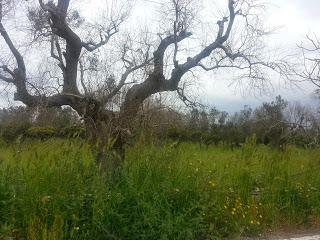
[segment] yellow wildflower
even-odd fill
[[[209,184],[213,187],[217,186],[216,185],[214,182],[210,181],[209,180]]]

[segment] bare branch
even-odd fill
[[[187,97],[185,93],[186,86],[185,82],[182,87],[178,87],[177,89],[177,93],[180,99],[187,107],[196,108],[200,105],[202,104],[198,104],[194,101],[193,101]]]
[[[100,31],[100,42],[98,43],[90,42],[84,43],[86,42],[82,42],[82,46],[87,50],[91,52],[94,51],[102,46],[106,45],[108,43],[112,36],[116,34],[119,30],[118,28],[122,22],[122,21],[118,22],[112,22],[111,27],[105,32],[101,30]]]
[[[4,81],[8,83],[14,83],[14,79],[6,77],[0,74],[0,80]]]
[[[193,34],[190,32],[181,31],[176,37],[173,35],[167,36],[166,38],[162,39],[157,49],[154,53],[154,72],[157,74],[163,74],[164,54],[168,47],[172,44],[176,42],[180,42],[187,38],[191,36]]]
[[[59,0],[58,2],[57,9],[59,13],[62,17],[66,18],[67,13],[69,6],[70,0]]]
[[[85,95],[88,95],[88,90],[85,84],[84,80],[84,76],[85,70],[82,62],[80,59],[79,63],[80,69],[80,81],[83,89],[85,93]]]
[[[100,42],[98,43],[89,42],[87,43],[82,42],[82,46],[87,50],[91,52],[95,50],[108,43],[108,42],[110,38],[113,34],[109,36],[105,35],[104,37],[100,36]]]
[[[58,60],[59,64],[58,65],[63,72],[65,72],[65,65],[63,59],[60,45],[58,41],[57,37],[56,37],[52,35],[51,40],[51,57],[55,58],[54,59]],[[55,50],[57,51],[58,55],[55,54]]]
[[[0,78],[1,80],[6,82],[9,83],[14,83],[14,73],[6,66],[0,66],[0,70],[1,69],[8,74],[11,75],[11,79],[10,77],[5,77],[7,76],[3,75],[0,73]]]
[[[114,90],[107,96],[105,101],[107,101],[114,97],[121,89],[126,83],[126,81],[129,75],[135,71],[144,67],[148,64],[154,59],[150,58],[149,59],[149,54],[148,54],[150,46],[149,47],[146,52],[147,52],[144,60],[141,64],[135,65],[134,64],[130,62],[130,66],[129,66],[121,77],[121,78],[118,84]],[[127,59],[126,61],[128,61]]]
[[[2,23],[0,21],[0,33],[5,41],[11,52],[14,56],[18,65],[18,69],[23,76],[24,78],[25,76],[26,70],[24,61],[22,56],[13,43],[7,32],[4,27]]]
[[[175,13],[175,19],[173,28],[174,30],[174,35],[173,33],[174,39],[174,51],[173,62],[175,67],[177,67],[178,63],[177,60],[178,46],[177,35],[179,31],[179,26],[177,25],[181,24],[179,22],[179,17],[180,11],[179,7],[178,0],[173,0],[174,7]]]
[[[14,76],[15,76],[13,71],[9,69],[6,65],[2,65],[4,66],[0,66],[0,70],[1,69],[5,72],[9,74],[14,78]]]
[[[296,81],[306,81],[311,83],[315,86],[320,89],[320,42],[317,36],[311,37],[308,34],[306,37],[307,41],[306,43],[302,43],[297,47],[300,49],[302,56],[301,55],[302,63],[294,64],[288,68],[288,75]]]
[[[66,94],[62,95],[54,95],[50,97],[41,96],[41,95],[37,96],[33,96],[29,94],[26,86],[27,82],[26,77],[26,69],[23,57],[15,46],[7,32],[2,23],[0,21],[0,32],[2,36],[14,57],[17,63],[17,68],[13,71],[9,70],[6,66],[2,66],[1,69],[11,75],[14,78],[8,78],[2,75],[1,74],[0,79],[9,83],[14,83],[18,91],[15,94],[15,100],[19,100],[29,106],[36,106],[42,104],[44,104],[50,107],[55,106],[69,105],[71,106],[75,104],[75,99],[80,98],[75,95]]]
[[[66,62],[63,73],[64,77],[64,82],[63,91],[67,93],[80,94],[77,85],[77,68],[79,60],[82,47],[82,43],[80,38],[68,25],[66,21],[66,16],[68,9],[70,0],[59,0],[57,6],[55,6],[50,2],[45,5],[40,1],[40,4],[43,9],[49,12],[51,23],[51,28],[53,33],[62,38],[66,40],[66,52],[63,54]],[[61,66],[61,60],[59,56],[60,64]]]
[[[2,0],[0,0],[0,23],[2,21],[3,15],[3,5]]]
[[[202,50],[202,51],[193,57],[188,59],[184,64],[180,64],[172,70],[171,77],[170,81],[171,83],[173,88],[177,88],[178,85],[183,75],[188,72],[191,68],[198,66],[201,60],[206,58],[215,50],[221,47],[225,42],[228,38],[230,34],[235,18],[239,11],[235,12],[234,6],[234,2],[233,0],[229,0],[228,9],[229,7],[229,22],[226,17],[224,17],[222,21],[218,21],[218,23],[219,29],[218,34],[214,42],[213,42]],[[223,35],[224,24],[228,21],[228,26],[226,31]]]

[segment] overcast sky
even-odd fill
[[[312,105],[317,104],[311,94],[315,91],[314,86],[307,84],[303,84],[298,88],[285,83],[276,79],[273,82],[273,90],[261,95],[256,91],[252,91],[248,92],[248,89],[241,88],[233,86],[229,86],[231,82],[227,74],[221,74],[217,75],[207,74],[202,74],[200,84],[196,86],[199,98],[203,104],[219,107],[217,108],[231,112],[237,111],[245,105],[249,105],[253,107],[259,105],[263,101],[271,101],[276,96],[280,94],[285,98],[291,101],[300,101]],[[320,37],[320,0],[265,0],[270,3],[266,17],[265,22],[267,26],[278,27],[276,32],[272,36],[269,44],[282,50],[290,52],[296,49],[296,45],[305,39],[306,34],[316,34]],[[133,24],[139,24],[149,18],[153,18],[154,8],[160,0],[137,0],[137,4],[133,12],[133,17],[137,22],[130,22]],[[86,1],[85,7],[89,16],[94,15],[93,11],[98,8],[89,0]],[[202,0],[208,8],[213,3],[220,2],[220,5],[225,6],[226,0]],[[4,99],[0,105],[7,106],[8,102]],[[95,3],[101,3],[107,0],[94,0]],[[203,21],[212,21],[207,19],[203,19]],[[10,104],[13,103],[11,99]]]
[[[279,28],[271,38],[275,45],[288,51],[295,48],[298,43],[305,40],[306,34],[320,34],[320,0],[270,0],[268,19],[266,19],[271,26],[279,26]],[[209,104],[213,104],[220,108],[225,109],[231,112],[237,110],[246,104],[254,106],[259,105],[263,101],[269,101],[277,95],[281,94],[285,98],[291,101],[299,101],[311,105],[318,104],[312,96],[315,89],[313,85],[307,84],[301,84],[299,88],[290,85],[283,82],[275,81],[273,85],[273,91],[266,95],[260,96],[257,92],[254,97],[253,94],[249,94],[239,91],[239,89],[227,86],[224,81],[215,80],[217,81],[208,81],[205,85],[203,97],[204,101]]]

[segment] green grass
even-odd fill
[[[112,179],[101,176],[88,145],[80,140],[60,140],[54,139],[43,142],[31,141],[20,144],[0,145],[0,239],[11,237],[18,239],[182,239],[218,239],[243,235],[257,235],[270,228],[275,229],[281,226],[310,225],[320,217],[320,151],[299,149],[294,147],[288,147],[283,153],[264,146],[256,146],[253,141],[248,141],[242,148],[231,150],[224,146],[211,146],[202,149],[198,144],[184,143],[175,148],[165,143],[154,145],[141,141],[134,146],[127,149],[127,154],[124,166],[119,175]]]

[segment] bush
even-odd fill
[[[74,125],[66,127],[62,128],[59,132],[59,136],[61,137],[72,138],[84,138],[86,135],[86,130],[84,126],[80,125]]]
[[[26,130],[25,135],[26,137],[35,138],[46,139],[52,137],[57,136],[57,131],[52,127],[30,127],[30,128]]]
[[[13,124],[11,125],[1,126],[1,136],[4,141],[8,143],[10,143],[17,139],[18,137],[23,136],[26,132],[26,130],[31,126],[28,124],[24,123],[22,124]]]

